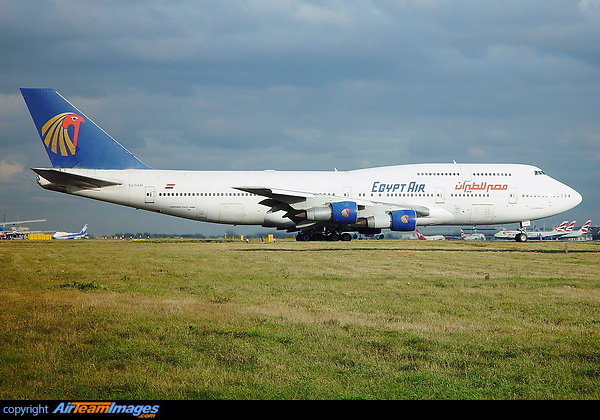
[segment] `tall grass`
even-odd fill
[[[600,243],[569,243],[567,254],[562,243],[502,243],[394,241],[356,241],[349,243],[216,243],[192,241],[154,241],[145,242],[83,240],[46,242],[20,241],[0,242],[0,397],[6,399],[539,399],[596,399],[600,397]]]

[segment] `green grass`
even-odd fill
[[[534,243],[491,242],[355,241],[348,243],[303,243],[280,241],[274,244],[230,242],[81,240],[77,241],[7,241],[0,244],[0,399],[533,399],[596,399],[600,398],[600,243],[568,243],[568,254],[562,242]]]

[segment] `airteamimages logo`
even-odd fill
[[[44,143],[48,149],[54,153],[64,156],[74,155],[76,152],[76,147],[78,142],[79,130],[80,124],[86,121],[82,117],[74,113],[67,112],[59,114],[51,118],[42,127],[41,133]],[[70,136],[68,128],[72,126],[73,137]]]
[[[54,410],[51,414],[84,414],[88,415],[101,414],[128,414],[140,418],[155,418],[160,409],[160,405],[142,404],[131,404],[112,402],[61,402]]]

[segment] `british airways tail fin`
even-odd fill
[[[566,227],[568,223],[568,221],[563,221],[562,223],[555,228],[554,227],[554,231],[560,232],[564,232]]]
[[[145,165],[57,92],[53,89],[33,88],[21,88],[22,94],[53,167],[58,168],[115,169],[148,169],[149,167]]]
[[[582,226],[581,231],[584,233],[589,233],[590,231],[589,226],[590,228],[591,222],[591,220],[589,220]]]

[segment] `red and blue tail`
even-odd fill
[[[33,88],[21,88],[21,92],[52,164],[56,168],[118,169],[147,169],[148,167],[139,160],[57,92],[53,89]]]
[[[591,220],[589,220],[582,226],[581,231],[584,233],[590,233],[590,229],[589,228],[591,224]]]

